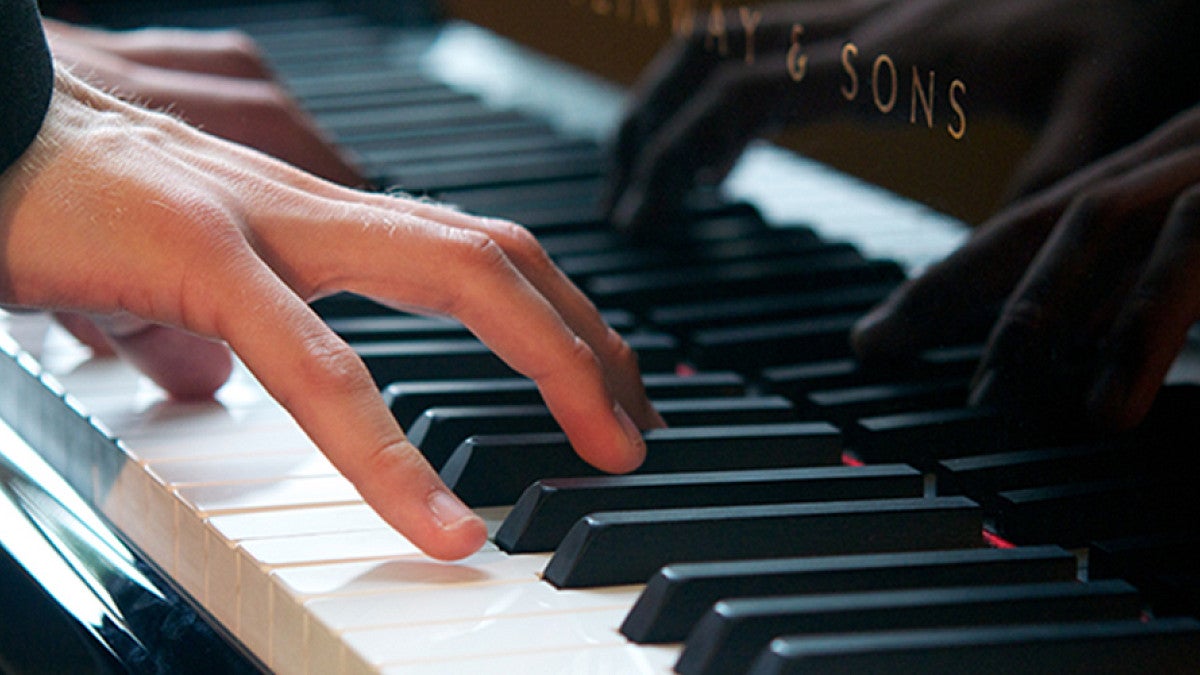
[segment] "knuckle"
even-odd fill
[[[227,57],[245,66],[261,68],[264,63],[260,49],[254,39],[243,31],[232,29],[217,32],[213,34],[213,38],[219,50]]]
[[[601,369],[600,361],[597,355],[590,346],[581,338],[576,335],[566,356],[576,368],[599,373]]]
[[[1136,195],[1130,195],[1128,190],[1124,190],[1113,184],[1103,183],[1084,190],[1073,199],[1066,215],[1067,222],[1076,228],[1089,229],[1112,227],[1125,221],[1124,215],[1135,205],[1131,202],[1131,197],[1136,199]]]
[[[636,372],[639,368],[637,352],[612,328],[608,328],[600,347],[603,358],[611,367],[623,372]]]
[[[369,376],[363,363],[349,346],[331,333],[322,333],[306,337],[302,341],[302,357],[297,366],[296,375],[309,385],[300,390],[313,390],[335,395],[344,395],[361,390],[369,380]]]
[[[410,476],[421,471],[424,466],[424,460],[415,446],[403,439],[384,439],[375,445],[363,455],[355,468],[362,477],[356,483],[361,490],[363,480],[377,482],[382,478],[390,484],[395,479]]]
[[[1189,226],[1189,231],[1200,234],[1200,183],[1189,187],[1178,196],[1172,208],[1174,220]]]
[[[462,282],[440,285],[437,292],[428,302],[429,308],[437,313],[463,318],[470,311],[475,291],[492,288],[505,279],[512,276],[511,264],[501,246],[491,237],[484,233],[461,229],[448,229],[442,238],[448,269],[453,270],[453,276]]]
[[[1048,327],[1048,317],[1044,305],[1035,298],[1028,295],[1024,295],[1013,299],[1005,305],[998,323],[999,327],[1007,331],[1028,334],[1043,332]]]
[[[508,267],[509,263],[508,258],[502,246],[490,234],[469,230],[457,229],[447,236],[455,263],[473,273],[493,274]]]
[[[541,269],[549,268],[551,264],[550,258],[536,238],[527,228],[513,222],[498,220],[488,220],[487,224],[494,240],[500,243],[509,258],[518,260],[525,264]]]

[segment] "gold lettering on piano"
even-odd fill
[[[875,60],[872,67],[872,92],[876,108],[883,114],[889,114],[894,108],[897,100],[899,84],[897,71],[893,61],[887,54],[881,54]],[[890,76],[889,91],[889,97],[886,101],[880,97],[880,76],[883,66],[887,66]]]
[[[966,83],[959,79],[944,80],[935,69],[924,69],[918,64],[899,63],[887,52],[864,56],[856,42],[846,41],[840,51],[840,82],[837,93],[849,104],[858,101],[863,89],[870,86],[870,100],[863,102],[880,115],[903,117],[906,106],[908,124],[933,130],[939,125],[939,118],[947,119],[944,130],[954,141],[963,140],[967,131]],[[737,4],[734,0],[568,0],[569,4],[599,16],[650,29],[668,27],[674,35],[693,39],[700,48],[723,57],[740,57],[748,64],[756,63],[758,30],[763,20],[762,10],[738,4],[737,12],[725,9],[725,4]],[[805,49],[803,24],[796,23],[791,26],[790,41],[784,53],[784,74],[797,86],[808,86],[813,66]],[[822,77],[821,82],[834,83]]]
[[[786,69],[791,79],[795,82],[799,82],[804,79],[807,72],[808,56],[803,53],[803,49],[800,40],[804,30],[802,24],[796,24],[792,26],[791,37],[791,42],[786,55]]]
[[[659,0],[570,0],[571,4],[577,6],[586,6],[596,16],[610,17],[650,28],[657,28],[661,23]],[[673,21],[692,21],[691,16],[693,12],[691,0],[671,0]],[[678,5],[681,16],[676,17],[674,9]],[[681,17],[684,13],[688,14],[687,18]]]
[[[671,18],[671,24],[672,32],[676,35],[690,35],[694,32],[696,9],[695,11],[694,0],[669,0],[669,14]]]
[[[744,59],[747,64],[753,64],[755,61],[755,35],[758,27],[762,20],[762,12],[745,7],[739,7],[739,14],[745,36],[745,52]]]
[[[707,51],[715,51],[722,56],[727,56],[729,48],[725,18],[725,14],[719,2],[714,2],[710,9],[709,16],[704,44]]]
[[[915,125],[917,121],[917,108],[919,100],[924,115],[927,127],[933,129],[935,88],[935,72],[931,70],[928,74],[928,91],[923,87],[917,66],[912,66],[912,77],[910,123]]]
[[[847,43],[843,48],[841,54],[841,62],[844,70],[847,76],[847,82],[842,86],[840,90],[844,99],[851,102],[857,98],[859,85],[857,71],[853,68],[852,60],[857,58],[859,51],[856,45],[852,43]]]
[[[950,105],[955,112],[957,119],[957,126],[953,123],[947,125],[947,129],[952,138],[956,140],[960,140],[965,136],[967,123],[966,120],[966,114],[958,98],[957,94],[966,94],[966,85],[960,80],[955,79],[950,85],[949,94]]]
[[[872,106],[881,115],[892,115],[899,106],[900,98],[906,88],[909,93],[908,122],[913,125],[923,124],[930,129],[934,129],[940,106],[949,106],[950,121],[946,126],[946,131],[953,140],[963,140],[967,129],[967,113],[964,101],[967,91],[966,83],[959,79],[951,79],[945,90],[945,99],[938,98],[938,77],[935,70],[922,71],[918,65],[911,65],[908,86],[904,87],[901,82],[901,69],[891,55],[881,52],[871,59],[869,78]],[[859,97],[865,71],[860,72],[860,48],[853,42],[845,42],[840,53],[840,60],[842,79],[838,92],[846,102],[855,102]],[[794,83],[801,84],[810,73],[810,63],[803,44],[804,25],[793,24],[784,64],[787,74]]]

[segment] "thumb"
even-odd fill
[[[189,399],[210,397],[226,382],[232,370],[232,358],[225,344],[171,327],[148,322],[126,314],[94,318],[94,325],[105,337],[116,353],[127,360],[174,398]]]

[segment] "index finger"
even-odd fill
[[[488,536],[482,521],[453,495],[399,428],[384,404],[369,373],[353,351],[331,331],[299,297],[257,259],[240,261],[241,285],[228,297],[221,297],[215,327],[267,390],[289,413],[382,518],[429,555],[442,559],[460,559],[479,549]]]

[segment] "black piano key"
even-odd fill
[[[1085,675],[1141,673],[1172,674],[1194,673],[1200,658],[1200,623],[1192,619],[1164,619],[1146,622],[1137,620],[915,630],[846,635],[776,638],[748,670],[754,675],[874,673],[911,673],[959,675],[1004,673],[1018,671],[1026,675]]]
[[[490,130],[494,133],[503,133],[511,129],[527,128],[527,118],[516,112],[481,109],[473,114],[462,112],[458,115],[445,117],[429,116],[415,117],[389,125],[379,120],[379,125],[346,126],[339,128],[330,128],[330,132],[339,144],[354,150],[358,146],[374,145],[385,141],[389,143],[400,143],[407,139],[435,135],[475,134],[483,130]],[[346,123],[353,122],[347,117]]]
[[[311,306],[318,315],[327,320],[334,319],[379,316],[392,316],[396,315],[396,310],[364,296],[346,292],[340,292],[312,301]]]
[[[601,230],[590,229],[581,231],[556,233],[545,235],[539,234],[539,241],[544,249],[552,258],[590,250],[616,250],[625,244],[624,240],[620,234],[611,229]]]
[[[746,383],[743,377],[736,373],[724,371],[708,371],[687,375],[679,375],[671,373],[648,373],[642,376],[648,397],[654,400],[662,400],[680,398],[732,398],[746,395]]]
[[[385,147],[367,150],[360,153],[364,162],[373,167],[402,166],[425,162],[436,162],[500,156],[510,153],[522,153],[522,157],[531,152],[561,151],[582,152],[589,149],[596,153],[593,142],[566,139],[552,133],[540,130],[535,133],[506,134],[490,138],[456,139],[452,142],[445,142],[434,145],[415,145],[396,147]]]
[[[332,317],[326,320],[327,325],[344,340],[355,343],[368,342],[380,342],[417,339],[434,340],[452,338],[469,339],[474,337],[462,323],[447,318],[418,316],[396,313],[391,314],[365,315],[345,317]]]
[[[364,157],[372,153],[435,152],[441,147],[462,145],[498,139],[517,139],[553,134],[552,129],[543,122],[529,119],[511,118],[472,127],[451,127],[443,129],[423,129],[411,130],[373,137],[362,143],[343,143]]]
[[[409,439],[417,446],[436,469],[440,469],[460,444],[472,436],[556,431],[560,427],[543,404],[456,406],[425,409],[408,430]],[[715,425],[760,424],[795,420],[790,401],[776,397],[711,398],[663,400],[655,402],[655,407],[668,425],[685,427],[705,423]]]
[[[959,548],[981,544],[981,514],[977,505],[961,497],[921,499],[866,500],[797,504],[590,513],[574,525],[544,570],[544,578],[559,588],[572,588],[645,582],[657,569],[670,563],[755,557],[776,557]]]
[[[650,270],[712,262],[723,262],[752,259],[761,260],[803,253],[816,256],[858,252],[849,244],[823,242],[809,229],[795,228],[769,231],[751,238],[705,242],[695,246],[671,247],[629,247],[616,251],[587,252],[561,258],[557,262],[564,273],[576,280],[585,279],[595,275]]]
[[[848,424],[855,419],[928,409],[938,409],[965,403],[969,393],[968,381],[960,379],[950,380],[920,380],[908,382],[858,386],[849,388],[808,392],[801,413],[840,424]]]
[[[512,378],[417,381],[392,383],[383,389],[384,400],[399,424],[407,430],[427,409],[459,406],[482,406],[536,404],[541,402],[540,394],[534,382],[526,378]]]
[[[585,202],[593,202],[598,209],[598,197],[604,185],[599,178],[582,178],[566,181],[555,181],[542,184],[529,184],[498,187],[493,186],[457,189],[440,192],[440,196],[447,201],[471,210],[484,211],[489,213],[500,212],[518,205],[526,206],[532,204],[552,206],[566,203],[573,205]]]
[[[862,261],[856,256],[835,256],[813,259],[802,256],[758,262],[735,262],[664,271],[654,271],[598,276],[589,279],[585,286],[586,293],[602,306],[618,306],[637,310],[672,303],[788,291],[801,292],[842,285],[856,285],[897,281],[903,278],[903,273],[895,263],[888,261]]]
[[[443,128],[449,126],[469,126],[473,120],[481,119],[485,120],[500,115],[497,111],[474,99],[423,106],[415,109],[403,108],[379,108],[330,112],[322,114],[320,120],[322,127],[339,136],[352,136],[387,130],[402,130],[418,128]],[[506,113],[506,117],[512,117],[512,113]]]
[[[571,203],[553,205],[539,205],[527,204],[486,212],[494,217],[499,217],[520,223],[536,235],[540,237],[550,233],[586,231],[607,226],[604,221],[604,215],[592,199]]]
[[[601,511],[825,501],[855,499],[878,499],[923,496],[924,479],[921,473],[905,465],[870,467],[834,467],[575,478],[547,479],[531,485],[522,495],[495,535],[496,545],[510,553],[550,551],[555,549],[575,522],[590,513]]]
[[[861,315],[856,313],[813,317],[765,323],[699,330],[689,337],[688,356],[699,368],[725,368],[746,371],[759,369],[765,366],[809,360],[817,361],[851,355],[850,330]]]
[[[967,407],[930,410],[863,418],[845,428],[855,453],[861,460],[871,463],[911,463],[931,471],[937,460],[1020,449],[1031,443],[1031,437],[1011,420],[991,409]]]
[[[840,287],[821,292],[751,296],[728,300],[669,305],[650,309],[646,315],[648,321],[658,329],[674,334],[687,334],[701,329],[733,325],[742,322],[760,322],[768,320],[843,313],[864,312],[884,300],[894,287],[891,283]]]
[[[1089,579],[1125,579],[1136,585],[1146,598],[1155,616],[1189,615],[1200,616],[1200,532],[1193,530],[1165,532],[1092,542],[1088,547],[1087,570]]]
[[[417,381],[392,383],[383,389],[383,398],[402,427],[408,428],[426,409],[437,407],[527,404],[539,403],[542,399],[534,382],[523,378],[501,378],[497,379],[484,379]],[[735,373],[713,372],[686,376],[669,373],[649,373],[642,378],[647,394],[652,399],[733,397],[745,395],[745,381]]]
[[[387,185],[395,185],[407,190],[431,193],[457,188],[493,185],[506,185],[596,176],[602,173],[603,161],[591,147],[582,151],[576,150],[509,153],[501,155],[457,159],[435,162],[408,163],[383,167],[381,171]]]
[[[472,100],[471,95],[446,88],[430,88],[426,89],[415,89],[385,90],[366,92],[354,95],[341,95],[324,97],[316,96],[306,98],[303,102],[303,107],[319,119],[325,112],[331,112],[379,107],[398,107],[453,103]],[[364,153],[361,157],[370,164],[382,161],[398,161],[398,158],[387,154],[385,149],[380,159]]]
[[[378,385],[382,387],[393,382],[407,380],[459,379],[515,377],[517,373],[480,341],[473,339],[445,339],[441,340],[416,340],[355,343],[351,345],[362,359]],[[640,367],[647,372],[673,371],[679,360],[675,338],[663,334],[645,333],[632,333],[623,337],[637,355]]]
[[[1065,446],[1041,447],[1018,451],[949,459],[938,462],[936,469],[938,492],[942,494],[962,494],[982,502],[991,502],[996,492],[1113,477],[1136,470],[1143,460],[1129,448],[1118,445],[1093,443]]]
[[[1067,581],[1076,580],[1078,564],[1076,556],[1055,545],[1001,549],[991,548],[784,559],[670,565],[652,577],[621,626],[622,635],[641,643],[675,642],[684,639],[705,611],[717,601],[726,598],[775,595],[842,593],[894,589]]]
[[[717,426],[782,423],[796,421],[797,417],[793,404],[783,397],[755,395],[736,397],[675,399],[654,401],[657,410],[669,426],[681,427],[694,426]]]
[[[920,354],[914,362],[866,365],[852,358],[834,359],[819,362],[790,364],[765,368],[761,374],[761,379],[769,391],[800,401],[811,391],[839,389],[879,384],[895,384],[916,380],[970,378],[977,365],[980,347],[975,346],[930,349]]]
[[[741,672],[776,636],[851,633],[964,626],[1139,619],[1143,606],[1136,589],[1123,581],[1083,583],[1073,582],[890,591],[836,595],[733,599],[720,601],[700,620],[686,642],[674,670],[683,675],[715,675]]]
[[[390,313],[373,313],[355,316],[333,316],[326,319],[327,325],[345,340],[352,343],[409,340],[460,338],[474,338],[467,326],[451,318],[413,315],[394,311]],[[600,315],[606,324],[623,334],[632,332],[636,325],[634,317],[628,313],[617,310],[604,310]]]
[[[367,94],[381,90],[394,91],[429,89],[444,89],[444,85],[436,83],[421,75],[388,71],[370,71],[363,73],[329,73],[306,76],[292,76],[287,79],[286,84],[289,90],[300,99],[311,97],[328,97]]]
[[[866,368],[854,358],[843,358],[810,363],[802,363],[768,367],[760,373],[760,378],[766,390],[772,393],[785,396],[800,403],[808,391],[856,386],[878,381],[879,375]]]
[[[647,458],[634,474],[839,465],[841,458],[841,436],[837,429],[825,423],[787,423],[714,427],[699,427],[656,429],[646,432]],[[441,478],[469,505],[477,507],[514,504],[529,485],[542,478],[599,475],[599,471],[579,459],[562,433],[501,436],[475,436],[464,441],[446,462],[441,471]]]
[[[367,342],[351,345],[362,359],[376,382],[381,387],[394,381],[411,380],[487,378],[514,377],[518,374],[481,342],[474,339],[446,339],[438,340]]]
[[[1070,546],[1082,546],[1094,539],[1114,538],[1144,533],[1182,528],[1194,525],[1200,495],[1196,494],[1194,481],[1189,472],[1180,475],[1153,477],[1137,477],[1054,485],[1006,491],[997,494],[994,508],[987,513],[998,535],[1014,543],[1058,543]]]
[[[450,456],[461,443],[471,436],[485,434],[518,434],[555,431],[560,428],[546,407],[541,404],[439,407],[425,410],[408,429],[409,440],[419,448],[435,470],[440,470]]]

